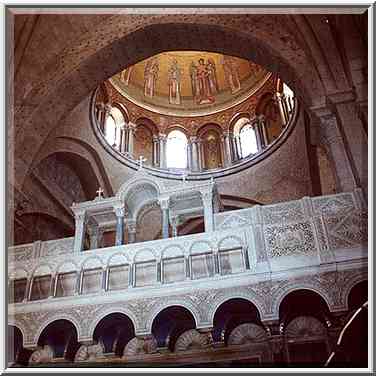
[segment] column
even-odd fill
[[[99,247],[99,229],[98,225],[94,224],[91,224],[87,229],[88,231],[90,243],[90,249],[98,249]]]
[[[275,96],[275,100],[277,101],[278,107],[279,108],[282,121],[282,125],[286,125],[288,121],[288,117],[285,111],[285,107],[283,101],[283,93],[279,93],[277,92]]]
[[[355,94],[351,91],[343,93],[330,95],[328,99],[334,106],[338,127],[343,138],[344,147],[349,159],[350,163],[357,186],[361,186],[367,195],[368,181],[368,141],[366,132],[360,116],[359,115],[359,107],[355,99]]]
[[[125,209],[122,207],[117,207],[116,209],[115,207],[116,223],[116,235],[115,246],[118,246],[123,244],[124,238],[123,240],[124,228],[124,219]]]
[[[96,106],[97,112],[96,114],[97,122],[102,133],[104,133],[104,123],[103,118],[104,120],[104,115],[105,107],[103,103],[98,103]]]
[[[162,210],[162,238],[164,238],[164,239],[169,237],[169,199],[167,198],[163,199],[160,199],[159,202],[160,206]]]
[[[219,256],[219,252],[218,248],[214,248],[213,250],[214,266],[214,273],[215,275],[219,275],[220,273],[220,265]]]
[[[198,170],[201,171],[205,168],[205,164],[203,158],[202,143],[201,139],[198,139],[197,142],[198,161]]]
[[[157,167],[159,166],[158,155],[159,154],[158,151],[159,143],[158,136],[154,135],[153,135],[152,139],[153,145],[153,167]]]
[[[230,132],[225,132],[223,137],[223,141],[224,147],[223,146],[224,154],[224,161],[225,167],[227,167],[231,165],[232,158],[231,154],[230,137]]]
[[[214,230],[214,226],[213,221],[214,223],[213,208],[213,195],[211,191],[207,192],[202,192],[201,194],[203,202],[204,210],[204,214],[205,232],[211,232]]]
[[[262,151],[263,147],[264,149],[264,144],[262,138],[263,138],[260,129],[258,117],[257,119],[253,121],[252,125],[254,129],[255,130],[257,147],[258,151]]]
[[[81,212],[79,213],[75,213],[75,227],[74,248],[74,253],[78,253],[82,251],[83,249],[84,240],[85,236],[85,225],[86,219],[85,212]]]
[[[318,118],[312,118],[312,126],[318,127],[318,133],[320,140],[320,142],[326,145],[328,151],[335,170],[337,190],[341,192],[353,191],[357,186],[357,182],[355,177],[352,163],[346,149],[345,143],[335,115],[331,111],[331,110],[325,107],[322,107],[318,109],[312,109]]]
[[[269,143],[266,126],[266,120],[264,115],[261,115],[257,118],[259,118],[259,124],[262,136],[263,144],[265,148]]]
[[[164,168],[168,167],[167,166],[166,153],[166,145],[167,139],[166,135],[161,133],[160,135],[159,133],[159,167]]]
[[[231,139],[232,148],[233,152],[233,162],[239,160],[239,155],[236,140],[236,136],[232,134]]]
[[[132,157],[133,159],[134,143],[134,133],[136,126],[134,123],[129,122],[128,125],[128,152],[131,158]]]
[[[121,153],[125,153],[127,151],[126,148],[127,134],[127,130],[125,126],[125,124],[124,124],[120,127],[121,131],[121,136],[120,147],[120,151]]]
[[[187,143],[187,168],[188,170],[192,170],[192,146],[190,141],[188,138]]]
[[[237,156],[237,158],[238,160],[242,158],[242,152],[241,147],[240,136],[238,135],[236,136],[235,137],[235,145]]]
[[[199,169],[199,156],[198,151],[197,138],[196,136],[192,136],[191,138],[190,136],[191,148],[191,165],[192,171],[197,172]]]
[[[171,218],[172,234],[173,237],[177,237],[178,235],[178,227],[180,223],[180,218],[177,216]]]
[[[129,219],[127,220],[128,238],[128,243],[131,244],[136,242],[136,221],[131,219]]]

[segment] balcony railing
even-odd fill
[[[123,291],[133,291],[154,288],[168,288],[181,285],[199,288],[208,281],[225,280],[281,272],[335,263],[356,261],[367,257],[367,214],[360,190],[352,192],[309,198],[272,205],[260,206],[215,214],[215,231],[197,234],[73,253],[73,238],[33,243],[9,248],[9,265],[10,303],[24,303],[51,298],[58,300],[70,296],[99,294]]]

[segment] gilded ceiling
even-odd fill
[[[126,98],[138,105],[161,114],[179,116],[198,116],[218,112],[238,104],[251,96],[269,79],[271,74],[260,66],[250,61],[222,54],[199,51],[174,51],[159,54],[138,63],[113,76],[110,80],[111,84]]]

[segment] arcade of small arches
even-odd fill
[[[35,346],[26,348],[22,329],[16,321],[8,326],[8,340],[14,340],[13,362],[21,365],[46,363],[97,362],[132,362],[142,359],[151,362],[155,359],[159,361],[168,355],[175,361],[185,352],[198,355],[196,360],[200,362],[211,357],[219,362],[221,355],[221,348],[232,348],[238,352],[244,349],[249,352],[248,357],[259,363],[270,363],[291,364],[305,362],[319,364],[323,364],[334,347],[341,324],[346,319],[367,300],[367,280],[354,285],[347,296],[348,312],[331,312],[325,300],[318,293],[305,289],[295,290],[287,294],[280,303],[278,308],[279,316],[277,320],[262,321],[259,310],[250,300],[244,298],[230,297],[214,308],[211,326],[203,328],[196,325],[199,321],[195,312],[183,305],[175,304],[164,306],[157,313],[149,312],[151,323],[150,333],[137,333],[137,324],[134,320],[134,316],[115,308],[111,311],[107,311],[93,323],[88,337],[82,340],[82,330],[76,321],[72,322],[69,317],[54,316],[54,320],[43,324],[36,334]],[[362,349],[353,350],[360,354]],[[351,333],[350,337],[357,333]]]
[[[294,94],[287,85],[278,80],[277,89],[274,94],[268,93],[260,98],[259,102],[254,110],[234,114],[228,124],[220,124],[213,122],[198,124],[193,131],[176,122],[164,131],[160,126],[147,117],[143,117],[130,121],[129,111],[123,103],[109,101],[105,103],[102,95],[94,98],[93,119],[102,143],[105,143],[127,159],[138,160],[142,158],[146,166],[165,170],[178,171],[182,170],[193,173],[224,169],[259,155],[277,140],[292,119],[295,107]],[[275,111],[278,107],[278,113],[269,114],[271,105]]]

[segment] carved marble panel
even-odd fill
[[[304,220],[305,216],[304,215],[304,210],[301,199],[296,201],[286,202],[281,204],[262,206],[262,213],[263,223],[266,224],[284,223],[286,222]]]
[[[291,224],[283,226],[266,226],[264,229],[264,234],[266,243],[267,253],[270,258],[293,255],[307,255],[312,254],[317,251],[315,247],[314,236],[314,232],[310,222],[301,222],[299,223]]]

